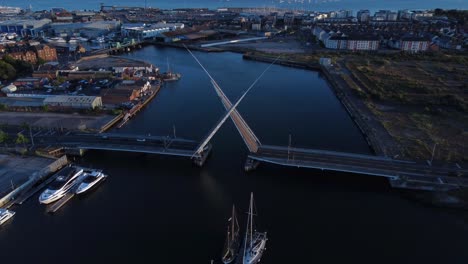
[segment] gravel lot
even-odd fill
[[[21,184],[25,182],[34,172],[38,171],[53,162],[53,160],[45,158],[35,157],[23,157],[19,156],[7,155],[0,154],[0,197],[9,192],[12,188],[11,183],[16,187]]]

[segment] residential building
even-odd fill
[[[295,16],[293,12],[285,12],[284,15],[284,25],[288,26],[292,26],[294,23]]]
[[[430,41],[427,37],[411,36],[406,36],[401,39],[401,43],[400,48],[403,51],[414,53],[428,51],[430,45]]]
[[[56,49],[47,45],[38,45],[34,46],[34,48],[36,50],[37,56],[37,57],[42,59],[46,61],[57,61],[57,53]]]
[[[398,19],[401,20],[410,20],[412,17],[412,12],[408,10],[399,10],[398,13]]]
[[[15,59],[18,60],[25,61],[34,64],[37,62],[37,58],[36,53],[35,53],[32,51],[26,51],[24,52],[17,52],[9,53],[10,56]]]
[[[355,36],[349,36],[348,39],[347,44],[347,48],[348,50],[359,51],[373,51],[378,50],[380,41],[378,37],[372,36],[362,35],[364,36],[353,35]]]
[[[397,21],[398,19],[398,13],[394,12],[389,12],[387,15],[387,20],[390,21]]]
[[[347,49],[347,47],[348,37],[344,34],[336,34],[332,36],[331,36],[327,39],[324,42],[326,48],[333,49]]]
[[[256,23],[252,24],[252,30],[256,31],[260,31],[261,29],[261,24],[259,23]]]
[[[369,21],[370,17],[370,11],[368,10],[361,10],[357,12],[357,18],[359,22],[364,23]]]

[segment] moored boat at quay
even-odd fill
[[[107,176],[101,171],[97,170],[93,170],[91,171],[85,171],[83,177],[82,181],[79,184],[75,192],[77,194],[82,194],[88,191],[99,184],[101,182],[105,180]]]
[[[12,218],[15,214],[15,212],[8,210],[0,208],[0,226]]]
[[[48,204],[56,201],[63,197],[75,184],[75,180],[83,173],[83,169],[71,166],[68,166],[60,171],[58,176],[56,178],[44,191],[39,198],[39,202],[42,204]]]
[[[266,248],[267,236],[267,232],[259,232],[255,229],[254,220],[254,216],[256,216],[253,193],[251,193],[250,203],[249,208],[247,225],[247,229],[245,237],[244,245],[243,264],[255,264],[259,262]]]

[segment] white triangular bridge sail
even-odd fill
[[[203,151],[203,150],[211,139],[216,133],[229,116],[231,118],[248,148],[251,153],[256,153],[258,149],[261,144],[259,140],[236,109],[237,105],[242,101],[245,96],[262,77],[277,60],[279,57],[276,58],[260,75],[243,94],[237,101],[233,106],[230,101],[224,93],[218,84],[206,69],[191,51],[186,47],[188,51],[202,68],[210,79],[217,94],[220,98],[224,106],[227,111],[224,117],[220,119],[216,126],[212,130],[201,144],[194,154],[196,155]]]

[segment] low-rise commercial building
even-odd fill
[[[122,103],[127,102],[134,100],[149,89],[151,88],[150,82],[140,81],[142,80],[136,81],[126,80],[116,85],[114,88],[101,91],[102,98],[104,105],[118,105]]]
[[[102,101],[101,97],[97,96],[77,96],[59,95],[45,98],[43,104],[46,106],[61,108],[88,109],[93,109],[102,107]]]
[[[28,19],[14,19],[10,20],[0,21],[0,31],[8,33],[15,33],[24,37],[27,36],[39,37],[44,35],[44,30],[45,26],[51,23],[51,20],[45,18],[40,20]]]
[[[162,23],[152,24],[139,23],[135,24],[122,24],[121,30],[122,36],[126,36],[131,37],[138,39],[146,39],[158,37],[163,33],[180,29],[182,29],[185,27],[183,23]]]

